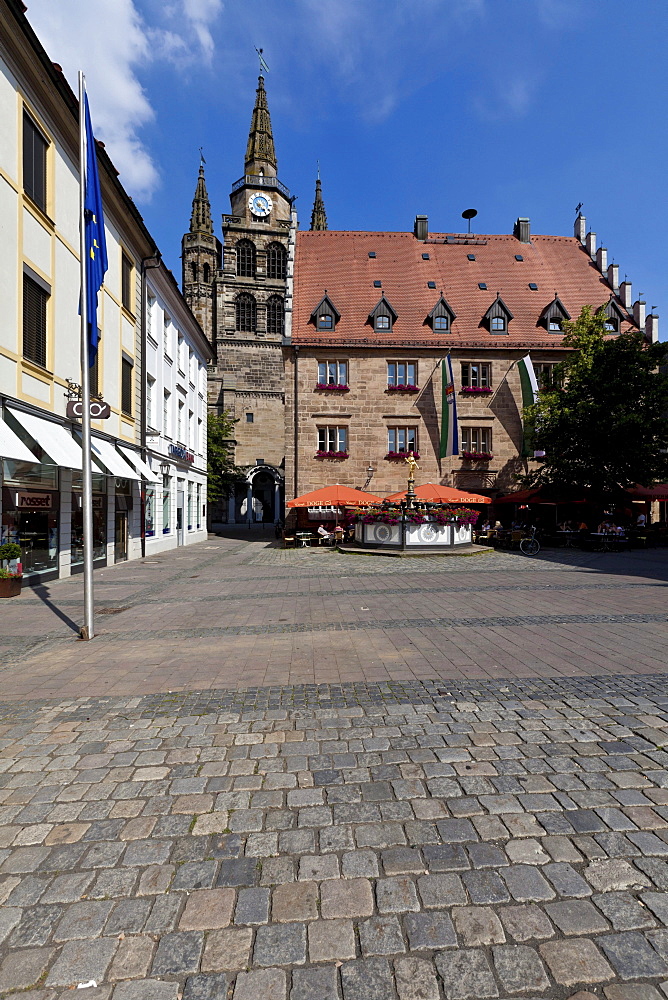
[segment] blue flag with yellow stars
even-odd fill
[[[84,199],[85,242],[88,339],[88,357],[90,367],[95,363],[98,346],[98,332],[97,315],[98,293],[103,281],[108,264],[102,201],[97,164],[96,148],[92,128],[87,95],[84,95],[84,105],[86,144],[86,165]]]

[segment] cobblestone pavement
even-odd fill
[[[569,550],[545,551],[533,560],[517,553],[485,553],[469,557],[426,557],[407,559],[346,555],[327,549],[284,550],[240,533],[96,572],[97,638],[88,644],[76,640],[83,602],[81,576],[41,586],[0,605],[0,671],[5,699],[62,698],[81,694],[127,696],[173,691],[333,683],[379,683],[442,679],[540,677],[664,672],[668,658],[668,549],[609,554]]]
[[[0,995],[35,1000],[64,1000],[81,983],[87,1000],[472,1000],[497,997],[530,1000],[665,1000],[668,992],[668,698],[664,674],[630,673],[626,676],[406,681],[150,693],[141,696],[6,702],[0,714]]]

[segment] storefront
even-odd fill
[[[92,489],[93,557],[94,565],[105,565],[107,560],[107,477],[101,474],[94,473],[92,477]],[[81,473],[74,471],[73,476],[71,500],[71,567],[73,572],[83,569],[83,515],[81,485]]]
[[[2,491],[2,524],[0,536],[0,543],[13,542],[21,546],[24,577],[47,573],[54,575],[58,572],[59,513],[58,468],[4,461],[4,483]]]

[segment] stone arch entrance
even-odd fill
[[[246,473],[246,483],[238,485],[234,499],[234,515],[228,519],[237,523],[273,523],[278,519],[283,517],[284,499],[284,478],[281,470],[269,465],[251,467]]]

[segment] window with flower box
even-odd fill
[[[412,451],[414,455],[419,457],[417,435],[417,428],[413,427],[388,427],[388,457],[394,457],[407,454]]]
[[[340,360],[334,360],[330,361],[322,361],[318,362],[318,388],[346,391],[348,388],[348,362]]]
[[[417,379],[417,362],[391,361],[387,363],[387,381],[389,390],[414,390],[418,388]]]
[[[468,394],[489,394],[491,391],[491,364],[487,363],[479,363],[469,362],[461,364],[461,381],[462,391]]]
[[[347,457],[348,450],[347,443],[347,438],[348,428],[343,426],[324,426],[318,428],[318,455],[328,457]]]
[[[461,447],[462,457],[482,456],[487,457],[492,457],[492,431],[490,427],[479,427],[461,426]]]

